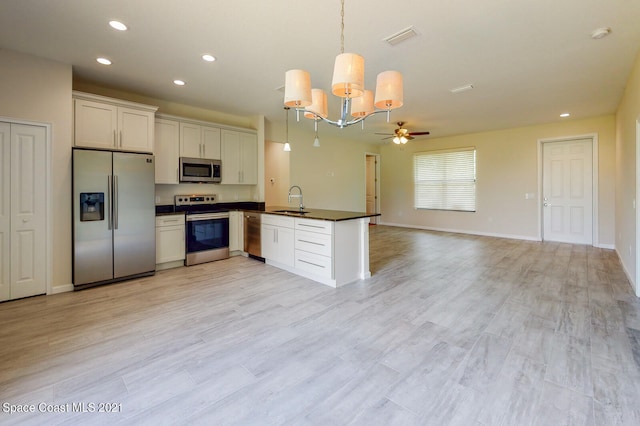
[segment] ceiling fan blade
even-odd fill
[[[428,132],[413,132],[407,133],[411,136],[428,135],[431,133],[427,131]]]
[[[373,134],[380,135],[394,135],[390,133],[380,133],[377,132]]]
[[[383,138],[380,139],[382,140],[393,139],[391,138],[395,137],[395,135],[393,135]]]

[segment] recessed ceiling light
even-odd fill
[[[216,59],[215,57],[209,54],[205,54],[201,56],[204,61],[210,62],[214,62]]]
[[[113,28],[120,31],[126,31],[128,28],[125,24],[119,21],[113,20],[109,22],[109,25]]]
[[[570,116],[570,113],[564,113],[560,114],[560,117],[565,118]]]
[[[595,29],[591,34],[591,38],[594,39],[600,39],[605,37],[609,35],[612,31],[610,27],[600,27],[602,28]]]
[[[187,83],[186,82],[182,80],[177,79],[173,81],[174,84],[179,86],[183,86]]]
[[[97,62],[103,65],[111,65],[112,63],[109,59],[102,57],[100,57],[96,59]]]

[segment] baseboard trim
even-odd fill
[[[413,225],[395,223],[383,222],[379,222],[380,225],[408,228],[427,230],[431,231],[444,232],[482,236],[500,238],[521,240],[532,241],[542,241],[536,237],[517,235],[507,234],[490,233],[474,231],[442,228]]]
[[[74,287],[72,283],[68,283],[70,284],[65,284],[52,287],[51,292],[47,294],[50,295],[68,292],[74,291]]]

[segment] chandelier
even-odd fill
[[[341,52],[335,60],[332,84],[332,94],[341,98],[341,117],[335,121],[328,118],[327,96],[324,90],[315,88],[311,90],[310,75],[307,71],[296,69],[287,71],[285,77],[285,87],[284,106],[296,109],[298,120],[300,111],[304,111],[304,117],[314,120],[317,140],[317,123],[321,120],[337,127],[342,128],[361,122],[371,115],[383,112],[387,112],[387,122],[389,121],[390,111],[403,105],[403,85],[401,72],[395,71],[384,71],[377,75],[375,95],[371,90],[364,90],[364,57],[354,53],[344,53],[344,0],[341,0]]]

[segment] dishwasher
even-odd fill
[[[244,212],[244,251],[249,254],[249,256],[263,261],[261,253],[261,213],[251,212]]]

